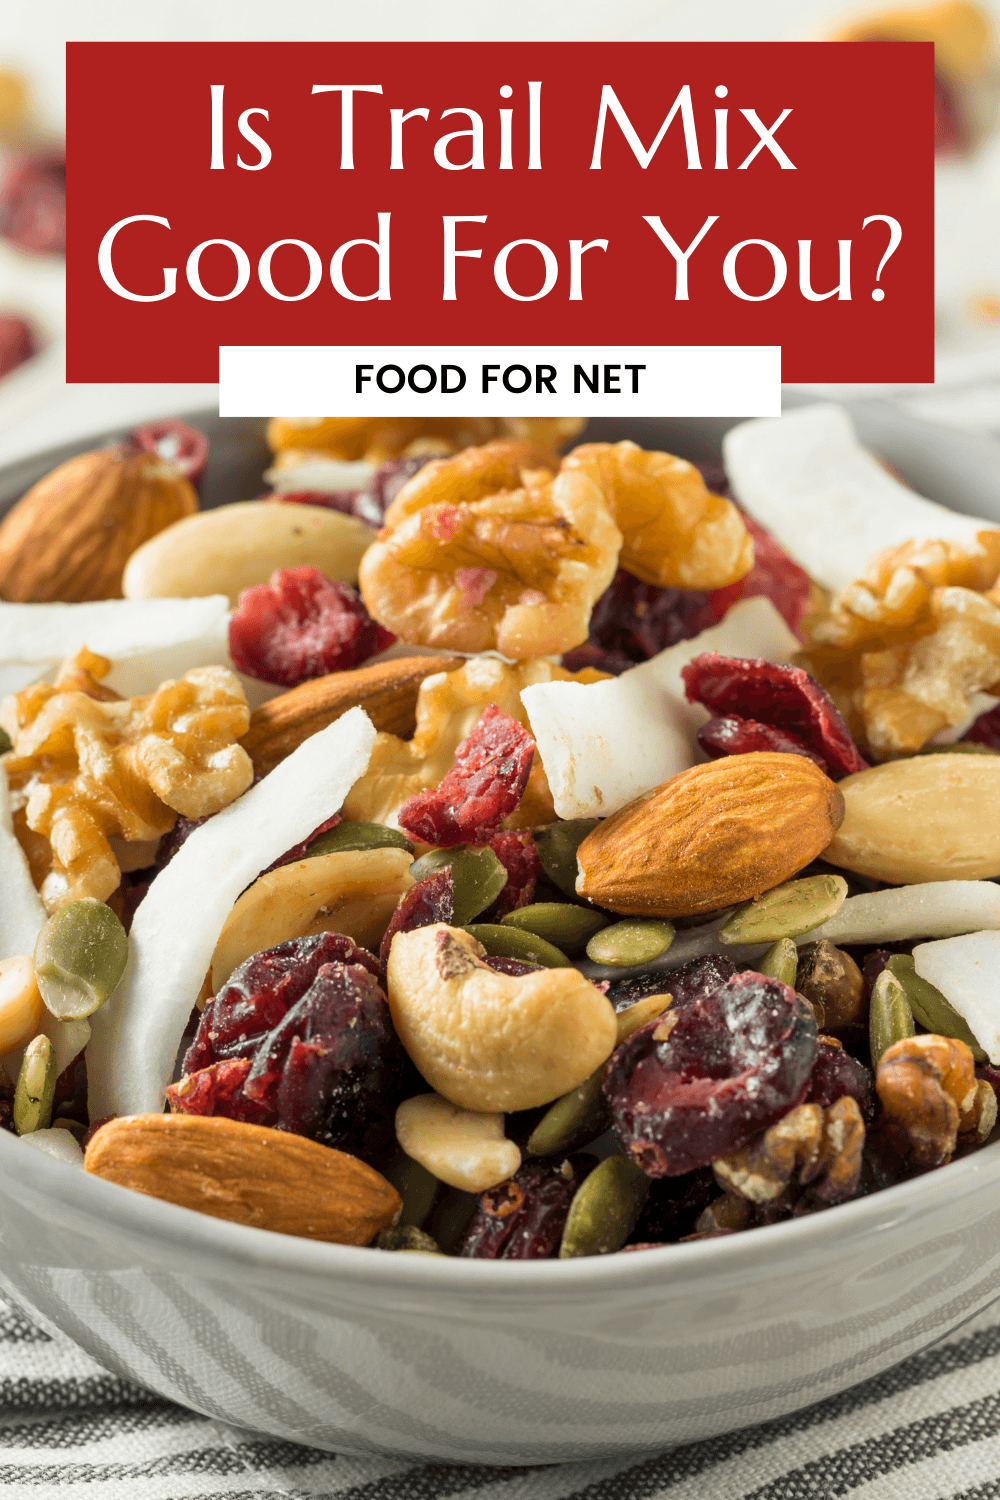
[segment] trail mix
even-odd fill
[[[1000,757],[1000,530],[943,512],[898,486],[894,541],[835,589],[794,561],[797,518],[782,523],[776,471],[767,530],[737,502],[723,470],[621,442],[555,450],[578,434],[575,422],[361,422],[272,422],[270,494],[203,512],[195,488],[209,455],[204,438],[182,423],[158,425],[49,474],[0,524],[0,874],[0,1129],[109,1181],[235,1222],[387,1252],[492,1259],[574,1258],[724,1236],[825,1210],[939,1167],[992,1137],[1000,1091]],[[733,445],[735,494],[752,512],[760,481],[750,423]]]

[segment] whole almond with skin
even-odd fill
[[[837,786],[804,756],[772,752],[730,756],[684,771],[599,824],[579,845],[576,891],[601,906],[620,913],[668,918],[699,915],[754,898],[789,879],[828,846],[843,818],[844,800]]]
[[[309,737],[357,706],[363,707],[377,730],[388,732],[404,738],[414,733],[417,698],[422,681],[436,673],[452,671],[463,664],[459,656],[411,656],[340,672],[307,681],[265,703],[252,714],[249,728],[241,742],[259,775],[265,775]]]
[[[79,602],[122,597],[122,573],[129,556],[148,539],[199,508],[196,492],[175,466],[155,454],[124,447],[110,447],[78,455],[50,472],[34,485],[0,523],[0,597],[11,602]]]
[[[114,1118],[98,1130],[86,1148],[85,1170],[127,1188],[222,1219],[276,1232],[347,1245],[366,1245],[382,1229],[394,1223],[401,1207],[400,1195],[380,1174],[359,1159],[294,1134],[219,1117],[178,1114],[149,1114]]]

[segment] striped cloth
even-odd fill
[[[334,1497],[343,1500],[602,1500],[1000,1500],[1000,1310],[989,1311],[928,1351],[857,1388],[777,1422],[656,1455],[529,1469],[414,1463],[399,1459],[337,1456],[233,1428],[195,1415],[104,1371],[68,1339],[49,1337],[13,1306],[0,1303],[0,1494],[8,1500],[234,1500],[268,1497]]]

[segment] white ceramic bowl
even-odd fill
[[[993,1146],[904,1185],[808,1218],[736,1236],[637,1254],[568,1262],[499,1263],[396,1256],[293,1239],[222,1222],[86,1177],[0,1133],[0,1284],[38,1318],[70,1334],[106,1367],[212,1417],[351,1454],[378,1450],[463,1462],[532,1464],[662,1448],[783,1415],[874,1375],[949,1332],[1000,1296],[1000,1147]],[[1000,520],[1000,446],[943,429],[920,428],[888,407],[858,412],[862,435],[926,494]],[[595,423],[598,436],[628,435],[699,458],[716,452],[724,422]],[[0,485],[0,501],[23,487],[24,472]]]

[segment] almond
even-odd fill
[[[38,603],[54,601],[75,602],[121,598],[123,570],[130,555],[149,538],[198,509],[197,493],[177,469],[158,455],[122,447],[111,447],[78,455],[50,472],[31,488],[0,523],[0,595],[7,601]]]
[[[787,880],[826,848],[844,817],[844,800],[836,785],[804,756],[767,752],[727,757],[680,773],[598,825],[579,845],[577,892],[603,907],[620,913],[671,918],[711,912],[755,897]]]
[[[98,1130],[86,1148],[85,1170],[127,1188],[219,1218],[275,1232],[342,1244],[365,1245],[382,1229],[394,1223],[401,1207],[400,1195],[380,1174],[359,1159],[294,1134],[220,1117],[177,1114],[148,1114],[114,1118]]]
[[[377,729],[406,738],[414,732],[418,691],[424,679],[434,674],[451,671],[462,665],[462,658],[442,655],[404,658],[331,674],[306,682],[270,700],[253,713],[248,731],[241,741],[259,775],[265,775],[309,737],[336,720],[353,707],[362,706]]]

